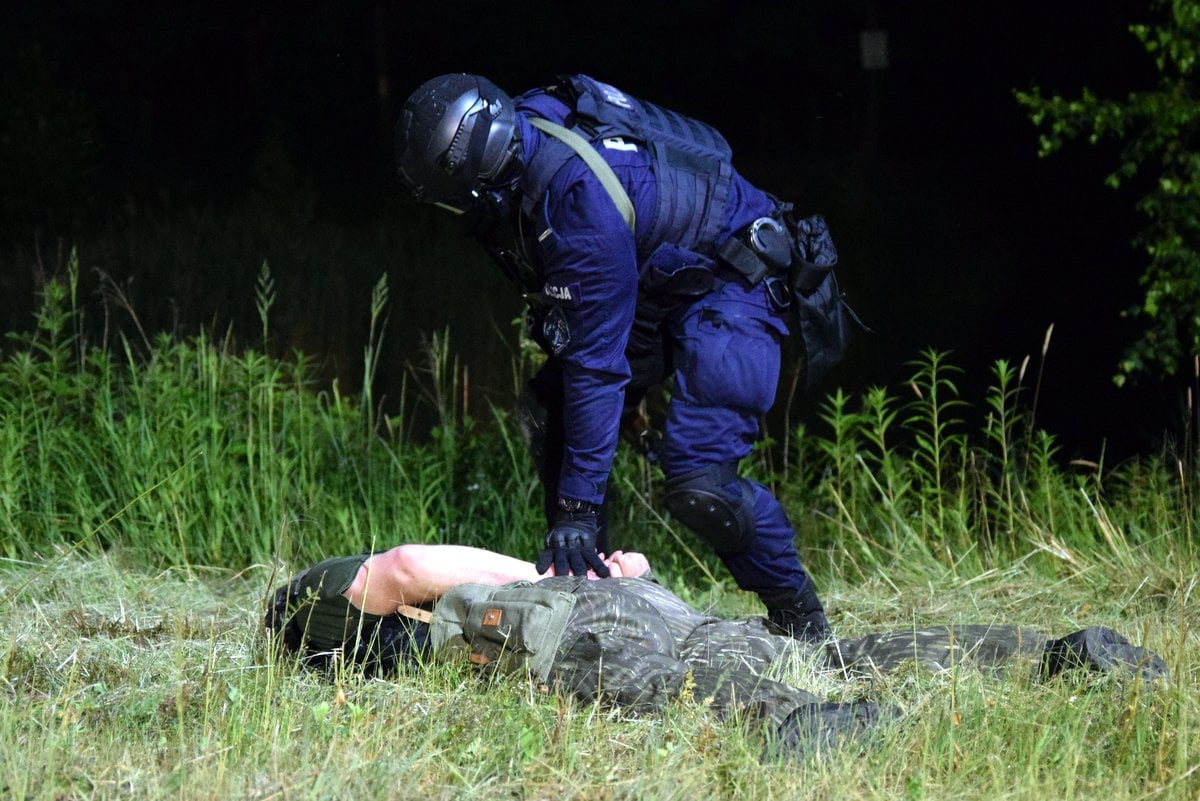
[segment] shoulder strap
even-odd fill
[[[598,179],[613,201],[618,211],[624,219],[631,232],[636,232],[636,216],[633,204],[611,168],[590,143],[576,132],[545,119],[534,117],[527,117],[529,123],[534,127],[566,144],[580,156]]]

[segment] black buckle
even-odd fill
[[[781,276],[775,275],[770,275],[764,281],[768,296],[773,306],[778,310],[785,310],[789,308],[792,302],[790,290],[787,283]]]

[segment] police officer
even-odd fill
[[[419,200],[472,216],[475,235],[533,302],[529,317],[531,333],[551,358],[530,383],[522,400],[545,493],[548,533],[537,566],[542,573],[553,563],[558,574],[607,573],[596,548],[604,549],[604,499],[623,417],[651,388],[673,375],[675,380],[657,457],[665,475],[665,503],[671,514],[715,550],[741,588],[759,594],[773,623],[801,639],[825,639],[830,632],[821,602],[796,552],[794,531],[779,503],[763,485],[739,476],[738,467],[759,435],[758,418],[772,406],[780,373],[780,339],[788,334],[791,293],[781,274],[793,259],[798,231],[785,206],[734,171],[728,144],[714,128],[580,74],[512,98],[483,76],[450,73],[425,82],[407,100],[395,130],[399,181]]]

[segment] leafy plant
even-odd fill
[[[1130,29],[1153,61],[1158,77],[1154,87],[1131,92],[1122,100],[1100,97],[1085,86],[1078,97],[1045,96],[1039,87],[1016,92],[1017,100],[1029,110],[1031,120],[1041,131],[1039,153],[1044,156],[1060,151],[1068,140],[1085,139],[1093,144],[1110,139],[1120,144],[1119,163],[1105,181],[1112,188],[1134,184],[1144,191],[1136,206],[1148,222],[1135,240],[1148,259],[1141,281],[1145,295],[1124,313],[1145,323],[1142,335],[1127,349],[1114,380],[1120,384],[1137,375],[1158,370],[1174,375],[1200,350],[1200,150],[1196,147],[1200,128],[1200,101],[1196,78],[1200,65],[1200,0],[1154,0],[1161,19],[1153,23],[1133,25]]]

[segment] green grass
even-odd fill
[[[1200,795],[1196,613],[1197,445],[1193,428],[1173,449],[1122,465],[1066,464],[1051,435],[1032,424],[1035,390],[1024,383],[1024,370],[998,362],[991,392],[977,404],[957,394],[958,372],[945,353],[921,353],[905,387],[829,397],[822,408],[829,434],[797,428],[759,451],[749,470],[775,486],[800,531],[799,543],[841,635],[929,623],[1012,622],[1057,635],[1088,625],[1111,625],[1161,654],[1173,670],[1170,684],[1152,687],[1113,677],[1040,683],[1022,666],[996,676],[961,668],[940,675],[914,669],[850,683],[802,662],[781,666],[782,679],[834,699],[872,698],[899,704],[909,715],[866,749],[805,762],[762,762],[759,736],[739,721],[716,721],[697,700],[677,702],[661,716],[638,716],[558,698],[514,677],[481,679],[467,666],[437,665],[387,681],[308,673],[264,648],[259,632],[263,596],[283,575],[323,555],[403,542],[464,542],[520,555],[535,554],[541,536],[539,490],[514,427],[502,409],[473,419],[458,401],[464,374],[444,337],[433,338],[409,389],[438,422],[432,436],[415,437],[409,421],[383,417],[370,393],[317,385],[305,357],[274,358],[211,333],[91,347],[83,340],[75,268],[44,287],[35,330],[12,336],[0,369],[0,680],[0,794],[7,798],[611,798],[1184,799]],[[615,544],[647,551],[665,583],[698,606],[727,614],[756,614],[757,601],[734,587],[715,558],[659,512],[659,477],[624,449],[616,471]],[[371,298],[363,371],[377,370],[389,292],[381,280]],[[264,337],[269,336],[274,284],[264,268],[255,293]]]

